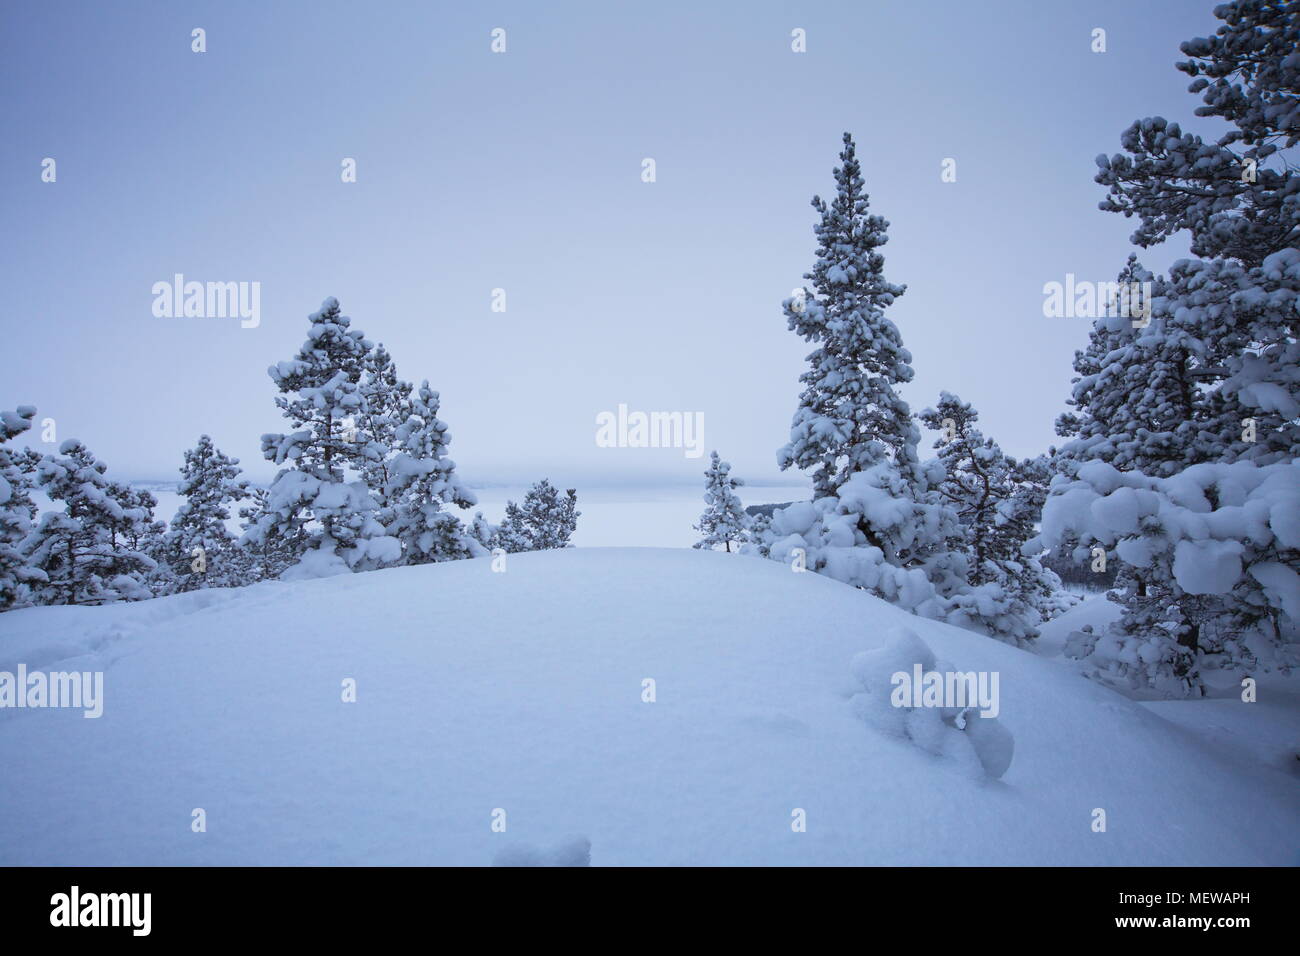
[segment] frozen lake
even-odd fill
[[[577,487],[580,516],[573,542],[578,547],[689,547],[699,538],[693,527],[704,508],[702,478],[699,486],[676,484],[645,486],[605,486]],[[472,520],[474,512],[479,509],[490,522],[499,522],[504,515],[507,500],[522,501],[527,485],[472,488],[479,500],[478,507],[464,511],[451,509],[463,519]],[[745,506],[806,499],[811,495],[808,485],[746,485],[737,490]],[[148,488],[158,499],[157,517],[169,521],[181,501],[172,486],[141,482],[135,486]]]

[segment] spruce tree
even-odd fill
[[[716,450],[711,453],[710,466],[705,473],[706,483],[704,498],[706,506],[698,524],[693,527],[705,536],[692,547],[712,550],[722,544],[731,553],[733,541],[740,548],[747,540],[747,517],[735,489],[744,484],[742,479],[730,477],[730,463],[721,461]]]
[[[788,443],[778,453],[779,467],[812,470],[815,497],[831,496],[851,475],[889,458],[905,480],[912,484],[919,480],[918,433],[906,403],[897,395],[896,387],[912,379],[911,355],[903,346],[899,331],[884,312],[906,289],[885,280],[880,249],[887,241],[888,221],[869,212],[869,203],[851,135],[844,133],[841,165],[835,168],[836,195],[829,204],[816,195],[811,202],[822,218],[814,228],[818,243],[815,266],[806,276],[813,288],[782,303],[789,328],[817,347],[808,357],[809,367],[799,378],[803,386]]]

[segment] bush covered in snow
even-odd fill
[[[1088,462],[1054,480],[1043,514],[1041,534],[1031,547],[1052,547],[1067,539],[1076,541],[1080,562],[1097,546],[1123,563],[1113,597],[1125,607],[1119,623],[1096,641],[1090,658],[1103,675],[1126,684],[1183,693],[1200,689],[1205,667],[1244,673],[1257,667],[1288,666],[1300,626],[1300,460],[1263,466],[1244,460],[1228,464],[1206,463],[1192,466],[1166,479],[1120,471],[1105,462]]]
[[[1000,778],[1009,768],[1014,752],[1014,737],[996,718],[997,700],[986,717],[981,711],[980,702],[966,698],[964,702],[946,705],[938,693],[917,707],[909,683],[918,669],[932,689],[947,687],[969,689],[971,677],[977,685],[980,678],[973,673],[964,674],[948,663],[937,660],[929,647],[911,629],[895,628],[882,647],[855,655],[850,668],[861,690],[850,699],[855,713],[876,730],[907,739],[926,752],[953,760],[970,775]],[[986,684],[997,695],[998,685],[991,680],[997,675],[986,675]]]

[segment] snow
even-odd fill
[[[1180,587],[1189,594],[1216,594],[1228,592],[1240,578],[1242,573],[1241,554],[1243,549],[1240,542],[1211,540],[1199,541],[1182,540],[1176,543],[1173,572]]]
[[[289,581],[311,580],[332,577],[351,573],[351,569],[345,560],[332,547],[324,548],[310,549],[303,554],[299,561],[282,573],[282,580]]]
[[[503,574],[485,558],[191,594],[107,607],[41,607],[0,614],[0,669],[104,670],[104,716],[91,721],[70,710],[0,710],[0,865],[353,864],[582,865],[589,841],[590,865],[761,864],[1210,865],[1293,864],[1300,817],[1293,770],[1281,751],[1297,739],[1297,708],[1262,684],[1260,705],[1227,699],[1144,706],[1079,676],[1062,662],[909,614],[820,574],[796,573],[773,561],[709,551],[582,548],[512,555]],[[934,721],[924,716],[909,740],[876,729],[855,713],[857,655],[880,650],[900,627],[953,668],[1000,674],[1000,723],[1014,740],[1014,754],[1000,779],[972,774],[961,754],[933,753]],[[1270,759],[1201,733],[1220,720],[1186,716],[1211,702],[1242,740],[1269,741]],[[1092,809],[1106,809],[1108,832],[1092,832]],[[207,832],[191,832],[192,809],[206,810]],[[1087,602],[1062,617],[1076,622],[1096,610]],[[356,703],[340,699],[347,678],[356,680]],[[795,810],[806,812],[807,832],[791,830]],[[655,680],[654,703],[641,699],[646,678]],[[496,810],[505,811],[506,832],[492,831]]]

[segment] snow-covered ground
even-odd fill
[[[511,556],[504,574],[482,559],[100,607],[43,607],[0,614],[0,669],[104,670],[104,713],[93,720],[74,710],[0,710],[0,864],[483,864],[590,844],[591,864],[1291,864],[1298,861],[1297,696],[1281,684],[1263,684],[1258,705],[1226,700],[1139,704],[1080,677],[1048,653],[1029,652],[906,614],[849,586],[761,559],[687,550],[583,548]],[[958,759],[933,756],[862,721],[850,700],[858,688],[849,663],[900,626],[910,627],[939,657],[963,669],[1000,673],[1000,722],[1015,738],[1014,758],[1002,779],[980,778]],[[207,832],[191,832],[193,809],[206,811]],[[342,702],[342,683],[356,680],[357,702]],[[806,833],[791,830],[796,810],[806,813]],[[1106,832],[1093,832],[1097,808],[1106,810]],[[643,702],[644,680],[655,681],[655,702]]]

